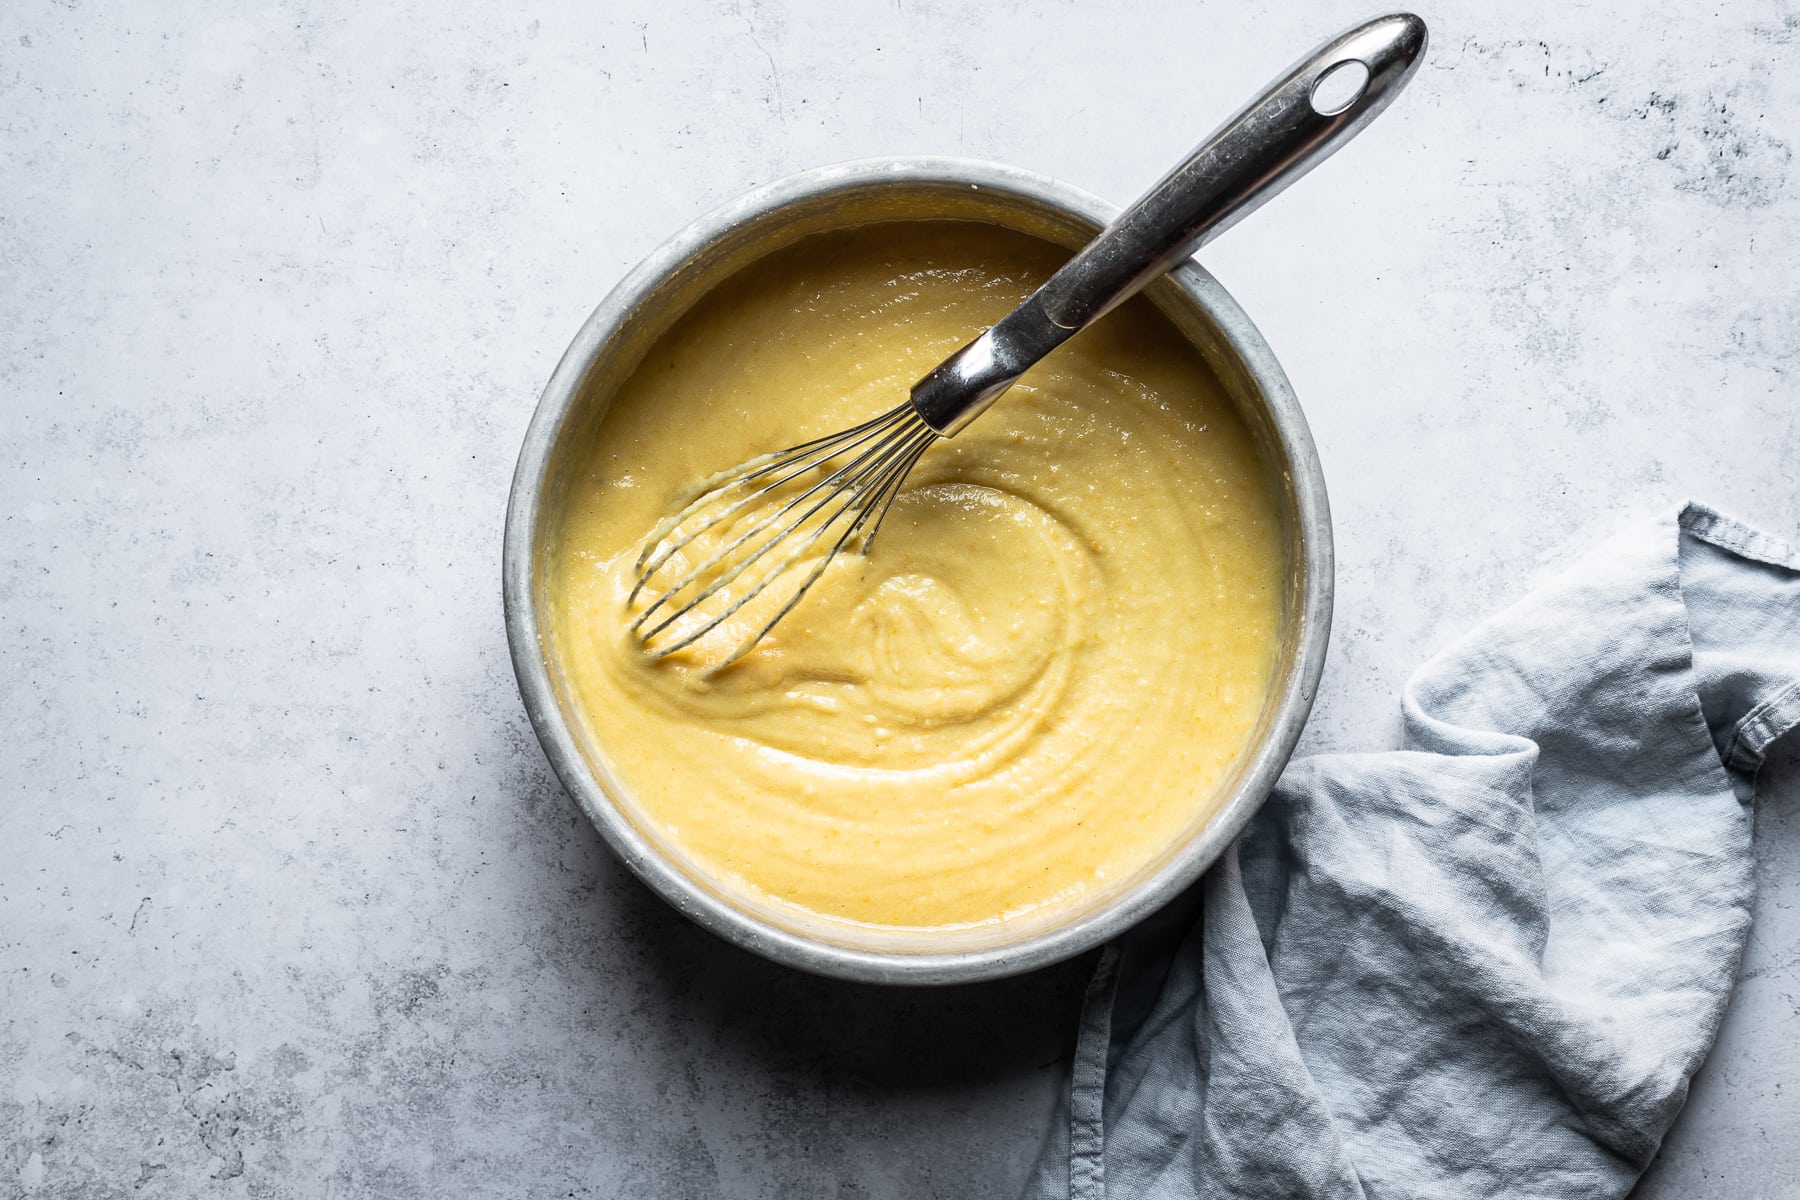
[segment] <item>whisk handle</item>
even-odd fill
[[[1384,109],[1418,69],[1428,39],[1425,24],[1417,15],[1401,13],[1370,20],[1324,43],[1232,117],[1114,221],[1010,315],[924,377],[913,387],[912,400],[922,419],[944,435],[956,434],[1041,357],[1186,258],[1338,149]]]

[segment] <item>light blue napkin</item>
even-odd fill
[[[1715,1036],[1748,932],[1752,891],[1749,799],[1764,752],[1800,719],[1800,557],[1779,542],[1698,505],[1641,522],[1429,661],[1404,688],[1404,750],[1295,760],[1248,832],[1191,893],[1105,951],[1090,987],[1066,1101],[1027,1194],[1075,1200],[1580,1197],[1623,1197],[1649,1162]]]

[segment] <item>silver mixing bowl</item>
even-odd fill
[[[505,535],[503,581],[506,624],[513,661],[526,709],[553,769],[613,850],[641,879],[687,916],[738,945],[793,967],[841,978],[891,984],[946,984],[1003,977],[1068,959],[1119,934],[1178,895],[1220,856],[1265,799],[1290,755],[1311,707],[1326,651],[1333,595],[1332,536],[1324,483],[1305,421],[1287,379],[1256,328],[1214,277],[1190,261],[1146,289],[1146,295],[1203,354],[1253,433],[1280,494],[1289,567],[1285,617],[1274,684],[1254,737],[1211,816],[1149,866],[1096,903],[1035,924],[1004,922],[970,934],[885,933],[851,936],[838,927],[810,928],[732,899],[631,820],[625,792],[607,764],[603,713],[584,720],[572,710],[552,648],[545,595],[545,542],[579,448],[651,343],[706,292],[754,260],[811,234],[884,220],[938,218],[985,221],[1078,249],[1115,215],[1116,207],[1053,179],[1001,165],[949,158],[896,158],[859,161],[810,171],[766,185],[697,220],[651,254],[604,299],[583,326],[549,380],[524,440],[510,495]]]

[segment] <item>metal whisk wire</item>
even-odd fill
[[[815,483],[758,516],[749,528],[718,547],[666,587],[634,617],[629,628],[647,648],[781,546],[789,547],[739,596],[663,646],[651,648],[654,659],[669,656],[699,641],[765,592],[818,546],[834,527],[840,533],[777,612],[727,658],[709,667],[715,673],[743,656],[801,601],[836,556],[860,533],[865,553],[912,467],[939,434],[919,417],[910,401],[859,425],[749,462],[708,482],[699,495],[650,534],[636,564],[636,580],[626,602],[630,609],[654,577],[694,540],[775,494],[813,470],[826,472]],[[673,601],[704,580],[706,585],[677,605]],[[662,619],[645,628],[660,610]]]

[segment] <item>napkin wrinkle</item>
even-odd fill
[[[1700,505],[1640,521],[1431,657],[1402,688],[1401,750],[1313,756],[1290,763],[1269,803],[1195,888],[1105,950],[1086,999],[1070,1087],[1027,1192],[1035,1200],[1290,1198],[1296,1200],[1623,1197],[1656,1150],[1717,1030],[1748,932],[1751,886],[1748,800],[1769,746],[1800,722],[1800,558],[1784,543]]]

